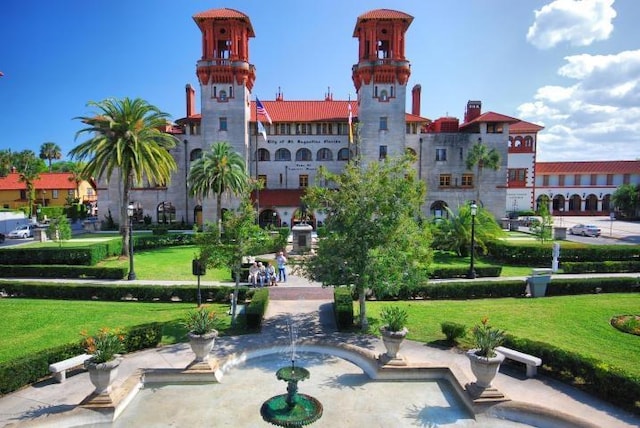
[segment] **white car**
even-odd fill
[[[574,226],[569,230],[572,235],[577,235],[597,237],[601,235],[601,229],[594,225],[578,224]]]
[[[32,225],[22,225],[18,226],[7,235],[7,237],[13,239],[20,238],[25,239],[23,238],[33,237],[33,232],[34,226]]]

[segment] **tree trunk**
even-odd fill
[[[220,235],[222,235],[222,206],[221,208],[222,193],[217,193],[216,196],[216,223],[218,228],[219,234]]]
[[[368,322],[366,314],[366,294],[364,286],[359,288],[359,297],[360,319],[360,323],[362,331],[366,331],[368,327]]]
[[[232,306],[232,316],[231,325],[234,326],[236,322],[237,304],[238,295],[239,291],[240,276],[241,270],[241,265],[236,265],[234,270],[235,272],[235,285],[231,304]]]
[[[131,232],[130,228],[130,224],[127,213],[130,186],[129,175],[126,175],[121,172],[122,176],[122,185],[123,183],[120,205],[120,229],[123,241],[122,244],[122,256],[126,257],[130,257],[129,236]]]

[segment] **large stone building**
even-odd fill
[[[407,152],[415,154],[418,176],[427,183],[428,192],[423,208],[427,215],[446,215],[445,206],[452,209],[476,199],[480,190],[480,203],[497,217],[502,217],[510,209],[529,209],[534,201],[533,191],[536,136],[541,127],[493,112],[482,113],[480,101],[468,101],[463,124],[450,116],[432,121],[420,115],[421,85],[415,85],[411,92],[411,113],[406,113],[407,87],[411,72],[409,59],[405,57],[405,37],[414,17],[402,12],[384,9],[370,11],[357,18],[353,35],[358,41],[357,61],[350,73],[357,92],[357,100],[335,100],[329,90],[321,100],[287,100],[279,90],[275,100],[261,100],[260,111],[252,91],[257,74],[254,65],[250,63],[249,42],[255,35],[250,18],[239,11],[223,8],[195,14],[194,19],[202,34],[201,42],[202,52],[195,69],[199,84],[200,113],[196,113],[196,90],[190,85],[186,85],[186,115],[166,131],[174,133],[180,143],[172,152],[180,168],[167,187],[140,186],[132,189],[131,196],[139,217],[150,215],[154,222],[173,221],[191,223],[212,220],[215,214],[215,198],[200,200],[187,196],[187,177],[190,164],[215,142],[226,141],[243,157],[252,176],[263,180],[266,188],[252,195],[260,213],[260,225],[292,225],[297,221],[301,195],[307,186],[314,184],[318,167],[323,166],[334,172],[340,172],[345,164],[357,157],[363,165]],[[498,151],[501,156],[500,169],[496,171],[485,168],[479,176],[464,166],[468,151],[476,142]],[[110,186],[102,185],[99,190],[101,213],[117,216],[117,185],[113,179]],[[353,120],[353,142],[350,136],[350,116]],[[323,221],[322,214],[315,214],[313,221]],[[227,207],[234,206],[238,201],[226,200]],[[258,122],[264,125],[265,135],[261,135]],[[515,185],[508,189],[508,176]]]

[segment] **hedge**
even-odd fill
[[[269,292],[267,288],[260,288],[255,291],[250,303],[247,305],[245,313],[246,315],[247,327],[253,329],[259,329],[261,326],[262,320],[266,312],[269,300]]]
[[[128,267],[107,267],[85,266],[55,265],[0,265],[0,277],[11,278],[82,278],[113,279],[115,280],[122,279],[127,275]]]
[[[459,278],[466,278],[469,272],[469,267],[444,266],[444,267],[433,268],[429,276],[434,279]],[[501,276],[502,266],[478,266],[474,267],[477,277],[497,277]]]
[[[45,377],[50,375],[48,368],[50,364],[85,353],[80,341],[76,343],[67,344],[45,350],[23,357],[0,363],[0,394],[7,394],[29,384],[36,382]],[[161,342],[163,325],[159,323],[150,323],[133,327],[127,330],[124,341],[126,352],[131,352],[143,349],[156,347]]]
[[[71,247],[65,246],[63,250],[56,247],[28,247],[6,248],[0,249],[0,260],[2,260],[2,264],[17,265],[47,264],[56,265],[80,265],[93,266],[107,257],[120,254],[121,250],[121,246],[116,239],[93,244],[89,246],[75,247]]]
[[[340,331],[348,330],[352,328],[354,315],[352,291],[349,287],[334,287],[334,312],[337,328]]]
[[[640,261],[603,261],[601,262],[584,262],[580,263],[572,262],[562,262],[561,267],[564,273],[608,273],[631,272],[640,272]]]
[[[131,300],[145,302],[170,302],[174,301],[189,302],[197,302],[197,286],[160,286],[125,284],[83,284],[45,283],[33,281],[21,282],[0,282],[0,289],[12,297],[22,297],[44,299],[79,300],[93,300],[116,301]],[[203,286],[201,290],[202,300],[219,303],[229,303],[229,295],[233,292],[234,286]],[[240,286],[239,291],[239,300],[245,300],[248,287]]]

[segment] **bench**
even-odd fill
[[[89,354],[83,354],[73,357],[69,358],[59,362],[54,363],[49,365],[49,370],[53,375],[54,378],[57,382],[62,383],[66,380],[66,371],[75,367],[82,365],[84,362],[93,356]]]
[[[543,361],[539,358],[516,350],[514,350],[504,347],[500,346],[495,348],[495,350],[503,355],[507,358],[513,360],[526,364],[526,377],[532,377],[536,376],[537,372],[537,367],[541,365]]]

